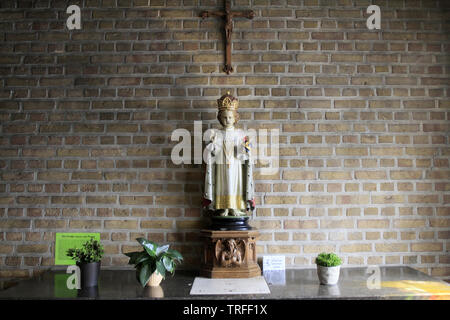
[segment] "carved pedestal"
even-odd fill
[[[261,275],[261,271],[256,261],[256,239],[260,233],[256,230],[234,231],[202,230],[200,235],[204,242],[204,251],[202,265],[200,273],[201,276],[211,278],[249,278]]]

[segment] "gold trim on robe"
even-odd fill
[[[216,198],[216,203],[215,205],[216,209],[221,209],[230,208],[242,210],[245,210],[245,203],[243,197],[238,195],[239,196],[221,195],[217,195]]]

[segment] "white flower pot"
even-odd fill
[[[161,274],[160,274],[156,271],[154,272],[153,272],[149,279],[149,280],[146,285],[146,286],[155,287],[159,286],[163,278]]]
[[[317,266],[317,272],[319,279],[320,283],[326,285],[333,285],[337,283],[339,279],[340,270],[340,266],[330,267],[326,267],[318,265]]]

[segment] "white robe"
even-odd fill
[[[216,130],[218,129],[211,130],[212,133],[210,141],[206,148],[207,155],[207,165],[205,179],[205,189],[204,198],[211,201],[210,208],[215,210],[220,209],[234,209],[246,212],[248,200],[253,200],[253,177],[251,155],[251,151],[246,149],[244,138],[247,136],[243,130],[231,128],[232,129]]]

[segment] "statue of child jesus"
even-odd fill
[[[252,162],[249,135],[248,137],[243,130],[234,128],[239,119],[238,108],[238,100],[228,92],[217,100],[219,112],[217,118],[223,128],[219,130],[214,128],[210,130],[211,135],[205,150],[207,158],[205,180],[205,189],[203,197],[203,207],[207,208],[215,217],[225,217],[229,216],[240,217],[249,216],[255,208],[253,178],[253,164]]]

